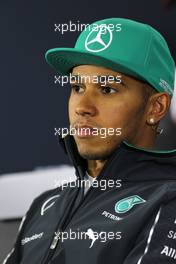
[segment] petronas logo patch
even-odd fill
[[[145,203],[146,201],[139,196],[138,195],[134,195],[123,199],[119,201],[115,204],[115,212],[118,213],[125,213],[132,209],[133,207],[134,206],[138,204]]]

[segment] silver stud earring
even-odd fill
[[[149,122],[151,123],[149,124],[155,124],[155,122],[154,118],[150,118]]]

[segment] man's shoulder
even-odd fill
[[[41,208],[46,202],[46,204],[50,202],[52,202],[58,198],[63,190],[61,186],[53,189],[50,189],[42,193],[35,198],[32,203],[27,213],[29,215],[33,214],[33,212],[35,212],[39,207]]]

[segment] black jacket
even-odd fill
[[[176,263],[176,152],[153,152],[135,148],[123,142],[111,155],[97,178],[96,186],[91,186],[86,195],[84,197],[84,188],[79,186],[84,177],[86,168],[86,161],[79,156],[73,136],[67,135],[61,142],[75,167],[77,178],[76,187],[57,188],[46,192],[35,199],[27,213],[13,249],[4,263],[11,264],[87,264],[159,264]],[[106,189],[100,184],[108,181],[111,183]]]

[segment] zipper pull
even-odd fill
[[[55,249],[59,240],[60,236],[59,238],[60,232],[59,231],[54,233],[56,234],[55,235],[51,244],[50,249]]]

